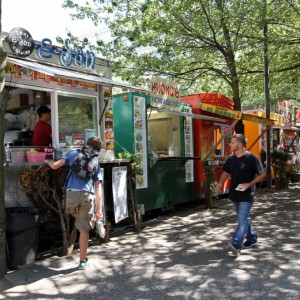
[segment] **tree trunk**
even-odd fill
[[[235,132],[238,134],[244,134],[244,125],[242,121],[243,120],[239,120],[236,125],[235,128]]]
[[[8,96],[4,90],[5,80],[6,54],[4,51],[2,41],[2,5],[2,1],[0,0],[0,279],[3,278],[7,271],[6,260],[6,219],[5,206],[4,175],[4,145],[5,123],[5,112],[8,100]]]
[[[226,42],[226,50],[227,50],[224,55],[225,57],[230,74],[229,76],[230,80],[230,84],[232,92],[234,105],[234,109],[240,111],[241,111],[240,89],[236,63],[235,58],[234,48],[232,47],[232,43],[229,30],[225,21],[223,22],[222,23],[222,29],[224,38]],[[244,133],[244,125],[241,119],[239,121],[235,127],[236,134],[237,133],[245,134]],[[218,4],[221,10],[223,10],[223,3],[220,1]]]

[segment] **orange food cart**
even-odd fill
[[[271,119],[267,119],[263,116],[254,115],[240,112],[232,109],[234,104],[232,100],[224,95],[204,93],[204,94],[189,95],[181,97],[182,102],[193,105],[193,113],[216,117],[220,118],[225,122],[216,122],[212,120],[203,120],[193,119],[194,141],[194,155],[202,159],[195,162],[194,170],[195,176],[195,194],[197,198],[205,198],[205,194],[207,190],[207,181],[208,169],[213,170],[214,179],[218,181],[222,172],[222,167],[227,157],[231,154],[229,144],[236,124],[240,120],[258,125],[270,126],[274,125],[275,121]],[[222,193],[228,193],[229,189],[229,181],[226,181]],[[257,133],[252,136],[257,139],[261,136]]]
[[[195,193],[196,197],[201,199],[205,198],[205,194],[207,189],[207,173],[209,168],[213,170],[213,174],[216,180],[218,180],[222,172],[222,166],[226,159],[230,154],[229,144],[232,134],[232,126],[233,118],[239,118],[239,112],[233,111],[233,101],[229,98],[220,94],[214,94],[205,93],[201,94],[197,94],[184,96],[180,97],[182,102],[192,105],[194,114],[213,116],[218,115],[224,122],[218,122],[211,120],[193,119],[194,141],[194,155],[199,157],[202,159],[196,161],[194,166],[195,182]],[[226,183],[224,187],[224,192],[228,191],[228,183]]]

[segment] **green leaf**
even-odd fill
[[[65,6],[75,10],[73,16],[90,18],[96,22],[103,21],[110,27],[113,40],[107,43],[97,42],[95,48],[111,60],[115,74],[120,78],[128,80],[134,85],[145,86],[151,75],[165,76],[179,83],[183,94],[189,94],[203,92],[216,92],[224,94],[234,100],[236,110],[240,109],[242,104],[254,104],[264,107],[264,42],[263,27],[266,21],[268,25],[268,34],[271,104],[274,109],[278,99],[300,98],[298,84],[300,77],[299,73],[300,13],[300,3],[295,1],[267,1],[267,6],[265,10],[261,0],[202,0],[198,1],[190,0],[142,0],[135,1],[123,0],[103,1],[88,1],[90,5],[77,6],[71,1],[65,1]]]

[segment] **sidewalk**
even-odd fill
[[[235,258],[228,252],[227,245],[236,223],[235,216],[230,201],[226,199],[214,201],[215,207],[211,210],[205,210],[203,205],[196,208],[166,216],[148,224],[140,235],[130,231],[118,237],[112,237],[110,243],[89,247],[89,257],[94,263],[84,271],[78,271],[78,251],[71,257],[52,257],[20,268],[8,274],[1,284],[0,299],[135,299],[262,299],[300,299],[300,293],[300,185],[292,184],[288,190],[274,191],[261,190],[258,194],[252,213],[253,224],[259,234],[259,245],[255,248],[243,250],[240,258]]]

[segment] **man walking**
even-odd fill
[[[247,151],[246,150],[246,138],[241,134],[237,134],[231,138],[230,148],[235,153],[227,159],[223,167],[223,172],[219,182],[217,185],[217,190],[221,190],[224,183],[227,178],[231,178],[229,193],[229,197],[233,202],[234,208],[236,212],[238,224],[229,244],[229,248],[235,256],[239,256],[240,252],[242,248],[249,248],[257,244],[257,235],[251,223],[250,216],[250,212],[254,201],[255,185],[264,179],[266,175],[263,166],[256,156]],[[243,243],[245,237],[246,237],[246,241]]]

